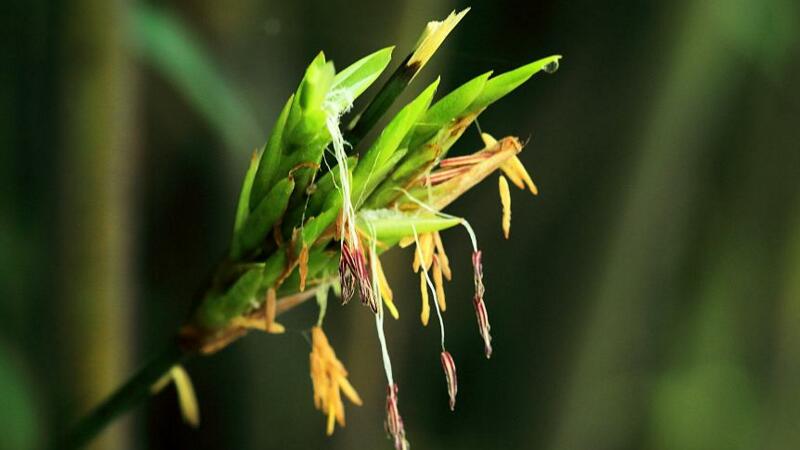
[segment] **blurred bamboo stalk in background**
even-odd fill
[[[786,249],[782,284],[775,315],[777,323],[776,354],[771,372],[771,388],[767,394],[768,430],[765,448],[775,450],[790,448],[800,440],[800,429],[797,425],[797,420],[800,416],[800,351],[800,329],[797,325],[797,321],[800,316],[800,204],[796,200],[797,205],[794,209]]]
[[[708,150],[707,133],[718,110],[726,110],[741,79],[734,54],[727,50],[731,43],[726,39],[721,5],[702,2],[684,2],[674,7],[683,11],[667,28],[679,31],[663,69],[661,88],[650,105],[636,149],[639,156],[632,169],[617,216],[607,253],[593,288],[587,292],[594,304],[588,313],[569,378],[551,446],[555,450],[580,448],[607,449],[625,448],[633,430],[641,429],[646,418],[647,361],[654,345],[651,310],[658,309],[655,305],[672,300],[686,247],[690,215],[700,179],[699,170]]]
[[[71,419],[86,411],[114,389],[128,372],[130,355],[131,303],[132,296],[131,263],[132,236],[131,191],[135,161],[135,74],[127,42],[131,1],[77,0],[65,4],[61,57],[64,62],[62,91],[63,175],[59,194],[62,220],[60,289],[54,295],[54,301],[59,311],[61,334],[70,338],[60,343],[68,384],[64,391],[71,394],[64,406]],[[128,449],[127,426],[123,421],[110,429],[90,447],[96,449]]]

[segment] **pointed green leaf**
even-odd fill
[[[483,91],[468,109],[471,112],[476,112],[482,109],[506,95],[518,87],[536,73],[540,71],[550,64],[557,63],[562,55],[553,55],[539,60],[511,71],[501,74],[492,78],[487,82]]]
[[[364,188],[368,179],[372,173],[382,170],[384,164],[390,159],[392,154],[421,116],[427,109],[438,85],[439,78],[425,89],[417,98],[407,105],[398,113],[381,133],[378,139],[366,153],[360,162],[353,175],[353,198],[358,199],[362,197]]]
[[[408,151],[408,148],[401,148],[396,150],[382,166],[374,171],[368,178],[364,180],[364,186],[353,184],[353,192],[358,192],[360,196],[352,198],[356,208],[363,205],[378,185],[383,182],[396,167],[397,164],[404,158]]]
[[[379,241],[395,241],[407,237],[413,236],[415,232],[419,234],[443,230],[460,224],[463,219],[451,217],[443,217],[429,213],[414,213],[402,212],[391,209],[382,209],[378,210],[363,210],[358,214],[357,221],[359,228],[368,235],[374,234]]]
[[[257,248],[264,240],[270,232],[272,227],[284,213],[287,207],[290,196],[295,186],[295,181],[291,178],[285,178],[277,183],[262,200],[249,216],[245,222],[238,236],[239,245],[235,247],[237,253],[232,254],[233,258],[237,259],[243,255]]]
[[[487,72],[471,80],[454,90],[432,105],[425,115],[415,127],[414,138],[409,148],[415,148],[435,135],[436,132],[444,126],[461,115],[473,102],[484,89],[487,81],[493,72]]]
[[[289,97],[274,126],[270,137],[261,154],[260,160],[251,191],[249,202],[249,206],[251,210],[257,206],[267,192],[272,186],[272,181],[279,166],[282,152],[282,146],[283,138],[290,110],[294,101],[294,95]]]
[[[334,108],[337,111],[344,110],[374,82],[379,77],[391,60],[391,57],[394,47],[387,47],[360,59],[336,75],[332,83],[331,91],[336,94],[331,101],[336,102]]]
[[[239,244],[236,236],[240,231],[245,221],[249,215],[250,208],[249,204],[252,185],[259,165],[259,156],[257,152],[253,152],[250,164],[244,178],[237,205],[234,227],[234,237],[232,245],[235,247]],[[232,250],[233,253],[238,253],[238,250]]]

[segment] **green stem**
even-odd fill
[[[78,449],[87,444],[118,416],[147,398],[150,394],[150,388],[158,380],[173,366],[190,358],[193,354],[182,350],[176,342],[172,342],[168,347],[146,365],[111,396],[81,420],[68,434],[61,442],[56,442],[52,449]]]

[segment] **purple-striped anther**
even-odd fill
[[[406,440],[404,427],[402,418],[399,413],[397,395],[398,389],[397,384],[387,386],[387,398],[386,405],[387,415],[385,423],[386,430],[393,440],[395,450],[407,450],[409,446],[408,441]]]
[[[482,279],[483,278],[481,257],[482,255],[481,251],[477,250],[473,252],[472,261],[474,272],[474,276],[475,292],[473,302],[476,314],[480,334],[484,341],[485,351],[486,358],[491,358],[492,351],[490,329],[487,311],[484,301],[484,293],[485,291]]]
[[[457,389],[457,381],[456,366],[450,353],[444,350],[441,354],[441,361],[445,374],[447,383],[449,399],[449,404],[451,411],[454,411],[456,401]]]
[[[363,305],[369,305],[373,312],[377,314],[377,305],[372,294],[372,289],[366,259],[364,254],[359,247],[353,246],[345,240],[342,247],[339,269],[340,283],[342,291],[342,302],[346,304],[355,293],[356,284],[358,284],[361,301]]]

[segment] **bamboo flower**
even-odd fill
[[[310,354],[310,373],[312,381],[314,404],[317,409],[327,415],[326,435],[333,435],[335,422],[341,427],[345,427],[345,415],[343,403],[341,397],[342,392],[355,405],[361,406],[363,401],[347,379],[348,373],[336,355],[321,327],[315,326],[311,330],[312,342],[312,350]]]

